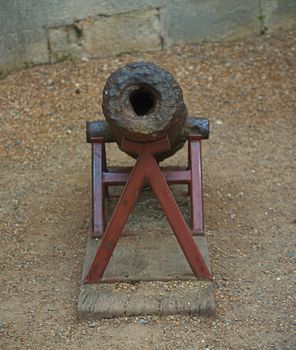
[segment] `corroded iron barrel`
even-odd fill
[[[136,142],[143,143],[151,142],[167,136],[171,146],[171,151],[156,156],[157,160],[162,160],[172,155],[183,146],[189,134],[197,134],[204,138],[208,138],[209,134],[209,124],[207,119],[203,118],[191,118],[187,116],[187,109],[183,99],[183,94],[181,89],[172,74],[152,63],[146,62],[134,62],[118,69],[111,74],[107,81],[103,90],[103,98],[102,109],[107,122],[99,121],[87,122],[87,141],[90,142],[97,138],[104,138],[105,142],[112,142],[116,141],[120,146],[124,137]]]
[[[168,136],[172,149],[172,153],[174,153],[174,146],[183,127],[187,116],[187,110],[183,98],[182,90],[174,78],[172,74],[152,63],[142,62],[135,62],[120,68],[111,74],[106,83],[103,92],[103,113],[118,143],[121,144],[122,138],[125,137],[136,142],[148,142]]]

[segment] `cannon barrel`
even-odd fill
[[[152,63],[146,62],[134,62],[118,69],[109,76],[103,90],[103,100],[102,107],[107,123],[102,121],[91,122],[87,122],[87,141],[90,142],[95,138],[102,137],[108,142],[116,141],[120,147],[123,138],[140,143],[145,143],[154,141],[167,136],[170,143],[171,150],[162,154],[155,155],[158,161],[162,160],[172,155],[183,146],[187,138],[188,134],[199,134],[203,138],[208,138],[209,132],[208,120],[203,118],[188,118],[187,109],[183,99],[183,94],[181,89],[172,74]]]
[[[183,128],[178,136],[177,142],[185,142],[189,134],[194,135],[200,135],[202,139],[209,139],[209,123],[208,119],[200,117],[187,117]],[[86,140],[89,144],[96,139],[100,138],[104,138],[104,141],[108,143],[116,142],[116,139],[112,132],[112,131],[107,122],[103,120],[97,120],[95,121],[86,121]]]

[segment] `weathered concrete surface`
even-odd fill
[[[0,35],[0,77],[13,70],[33,65],[46,63],[50,63],[47,44],[46,31],[44,28],[39,28],[38,30],[30,29],[23,31],[11,33],[8,33],[3,36]]]
[[[100,56],[102,57],[115,55],[124,52],[147,51],[161,49],[161,39],[159,35],[159,27],[158,10],[153,9],[149,10],[137,11],[111,16],[96,16],[88,17],[71,25],[53,28],[49,28],[48,32],[49,34],[50,62],[56,62],[71,57],[84,58],[82,57],[90,58]]]
[[[183,42],[192,43],[214,40],[232,39],[254,34],[259,33],[259,24],[258,17],[260,8],[258,1],[232,0],[209,0],[205,1],[201,0],[184,2],[183,1],[173,0],[166,7],[161,9],[162,30],[164,39],[165,46],[170,46],[174,44]]]
[[[260,18],[265,28],[268,32],[272,32],[281,29],[287,29],[295,27],[296,23],[296,0],[261,0],[262,15]]]
[[[128,0],[124,1],[110,0],[86,0],[82,2],[78,0],[56,0],[52,1],[40,0],[0,0],[0,76],[9,71],[31,65],[54,62],[68,58],[97,57],[107,56],[129,51],[139,51],[154,50],[180,43],[193,43],[210,40],[227,40],[255,34],[259,34],[267,28],[270,32],[281,28],[288,29],[296,26],[296,0],[254,0],[250,1],[240,0],[186,0],[182,1],[174,0]]]

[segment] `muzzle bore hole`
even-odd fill
[[[132,107],[134,111],[138,116],[142,116],[147,115],[153,112],[156,103],[156,99],[152,92],[151,93],[148,89],[141,87],[136,90],[132,92],[129,98]]]

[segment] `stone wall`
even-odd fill
[[[296,0],[138,0],[0,0],[0,75],[12,70],[36,64],[51,63],[70,58],[86,58],[110,56],[125,52],[156,50],[171,46],[179,43],[195,43],[214,40],[228,40],[283,29],[296,28]]]

